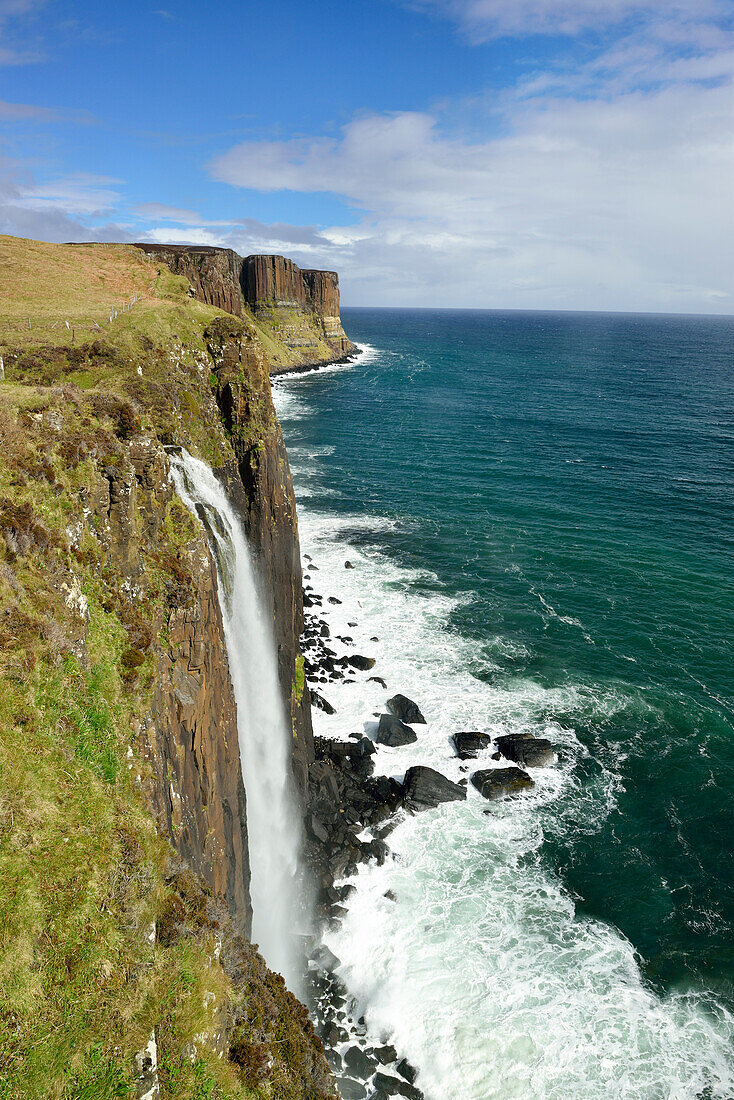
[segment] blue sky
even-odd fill
[[[232,2],[105,5],[59,0],[0,0],[0,231],[49,240],[168,240],[228,245],[243,253],[277,250],[304,264],[338,269],[345,304],[649,310],[734,313],[734,32],[733,0],[390,0]]]

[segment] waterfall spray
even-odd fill
[[[298,863],[300,832],[290,774],[290,731],[280,693],[275,645],[242,525],[210,467],[183,451],[170,454],[172,480],[182,501],[204,525],[217,564],[219,592],[230,671],[236,703],[240,757],[246,794],[253,916],[253,937],[269,966],[283,975],[290,988],[297,991],[300,983],[295,936],[299,919]]]

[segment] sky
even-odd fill
[[[46,240],[157,241],[224,245],[241,253],[278,252],[305,266],[338,270],[344,305],[613,310],[734,314],[734,0],[267,0],[128,1],[125,5],[66,0],[0,0],[0,232]]]

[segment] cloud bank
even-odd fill
[[[730,259],[734,165],[734,54],[718,52],[714,57],[660,62],[653,89],[631,89],[611,57],[604,61],[611,82],[603,95],[589,97],[563,93],[564,85],[585,83],[589,73],[548,73],[529,82],[524,93],[485,104],[493,137],[467,136],[440,112],[380,114],[352,120],[337,137],[241,143],[210,164],[213,177],[236,187],[270,191],[334,192],[359,213],[358,225],[324,228],[323,261],[342,270],[349,298],[379,304],[734,311],[734,267]]]

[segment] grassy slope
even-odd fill
[[[51,244],[0,235],[0,340],[15,345],[21,342],[70,342],[70,333],[65,322],[77,330],[76,338],[82,342],[94,327],[94,322],[105,328],[110,328],[109,315],[137,296],[150,306],[155,304],[157,267],[149,262],[140,251],[130,247],[92,244],[78,245]]]
[[[153,693],[158,629],[164,642],[169,601],[180,598],[185,545],[197,534],[185,509],[173,501],[159,554],[152,550],[145,564],[150,583],[143,605],[131,607],[120,577],[106,564],[84,508],[100,466],[123,461],[126,438],[142,430],[163,438],[172,435],[212,462],[221,460],[228,445],[220,424],[211,422],[203,329],[219,312],[188,298],[184,282],[124,249],[43,245],[2,238],[2,268],[17,273],[16,315],[31,315],[31,333],[3,347],[7,380],[0,382],[0,1009],[0,1098],[94,1099],[130,1095],[132,1058],[156,1027],[163,1098],[304,1097],[297,1066],[304,1040],[296,1002],[288,1002],[253,950],[245,953],[248,982],[235,989],[214,957],[218,930],[204,890],[167,873],[171,854],[141,803],[129,764],[129,746]],[[150,296],[101,335],[86,332],[84,346],[57,347],[56,331],[44,326],[56,305],[78,302],[81,315],[142,284]],[[234,1035],[241,1069],[217,1053],[224,1016],[240,1021]],[[88,628],[77,610],[80,590],[89,605]],[[152,921],[158,921],[158,939],[149,939]],[[272,1054],[276,1061],[269,1075],[262,1070]]]

